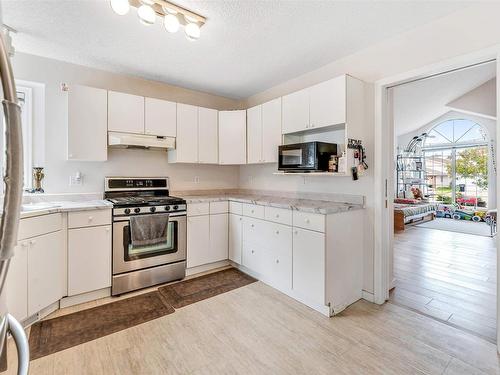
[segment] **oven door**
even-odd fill
[[[186,260],[186,213],[176,214],[174,213],[169,215],[168,232],[168,239],[165,243],[149,246],[134,247],[131,243],[129,217],[115,218],[113,225],[113,275],[122,273],[156,266]]]
[[[279,163],[278,168],[279,170],[290,171],[310,170],[315,168],[316,164],[315,159],[315,151],[313,143],[303,143],[301,144],[285,145],[279,146]]]

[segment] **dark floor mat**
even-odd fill
[[[31,328],[29,339],[30,355],[32,360],[90,341],[172,313],[175,311],[165,300],[158,290],[85,310],[47,320],[43,320],[34,324]]]
[[[234,268],[228,269],[194,278],[169,285],[159,288],[159,292],[165,297],[167,303],[173,307],[178,308],[215,296],[252,283],[258,280],[249,276]]]

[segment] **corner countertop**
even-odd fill
[[[232,193],[223,194],[208,194],[204,195],[188,194],[180,194],[180,196],[186,200],[187,204],[202,203],[220,201],[232,201],[280,208],[322,214],[334,214],[353,210],[364,209],[363,205],[349,203],[324,200],[293,198],[282,197],[262,194],[250,194]]]
[[[112,209],[112,203],[105,200],[90,200],[88,201],[55,201],[31,203],[23,204],[21,211],[21,219],[31,217],[54,213],[64,212],[79,211],[93,210],[108,209]]]

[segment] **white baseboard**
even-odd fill
[[[201,273],[224,267],[231,265],[229,260],[224,260],[222,261],[216,262],[208,264],[190,268],[186,269],[186,276],[190,276]]]
[[[111,294],[111,288],[105,288],[94,291],[73,296],[65,297],[60,300],[60,307],[63,308],[91,301],[110,296]]]
[[[364,290],[362,292],[362,299],[363,299],[369,302],[374,303],[375,300],[374,295],[373,293],[368,292]]]

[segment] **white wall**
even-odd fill
[[[44,189],[49,193],[72,192],[103,192],[104,177],[110,175],[145,176],[171,176],[171,190],[223,188],[237,188],[239,180],[239,168],[235,166],[183,165],[167,164],[167,152],[139,150],[109,150],[107,163],[66,161],[67,137],[67,94],[61,90],[61,83],[85,85],[203,106],[219,109],[231,109],[237,107],[238,102],[226,98],[176,87],[156,82],[116,74],[17,52],[13,60],[13,69],[17,80],[36,82],[38,87],[45,87],[45,114],[36,111],[34,121],[34,163],[45,167]],[[69,186],[69,177],[78,171],[83,173],[83,186]],[[194,183],[194,177],[199,177],[199,183]]]
[[[496,77],[488,81],[478,87],[447,104],[447,106],[461,112],[469,113],[492,118],[496,118]]]

